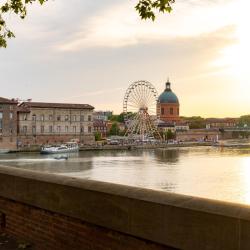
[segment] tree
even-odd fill
[[[182,117],[182,119],[186,121],[189,125],[190,129],[201,129],[206,127],[205,119],[199,116],[195,116],[191,117]]]
[[[167,141],[175,138],[175,134],[169,129],[165,132],[165,136],[167,137],[165,137]]]
[[[245,116],[241,116],[239,119],[239,126],[243,127],[247,125],[248,126],[250,126],[250,115],[243,115]]]
[[[102,138],[101,134],[98,130],[97,133],[96,131],[94,135],[95,137],[95,141],[100,141]]]
[[[7,47],[7,39],[14,38],[15,36],[13,32],[9,29],[4,18],[5,15],[9,13],[14,13],[22,19],[26,18],[27,12],[27,5],[31,4],[38,1],[41,5],[49,0],[4,0],[7,1],[0,6],[0,47]],[[167,12],[171,12],[172,8],[172,4],[176,1],[174,0],[137,0],[138,2],[135,7],[141,19],[148,19],[155,20],[156,14],[155,14],[157,10],[163,13]]]
[[[118,125],[115,121],[115,123],[113,123],[110,129],[109,134],[110,135],[119,135],[120,130]]]

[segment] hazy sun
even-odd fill
[[[245,85],[249,83],[250,77],[249,65],[250,55],[250,33],[249,29],[250,17],[249,13],[250,5],[250,0],[241,0],[238,4],[238,8],[234,10],[235,19],[236,23],[236,28],[235,35],[236,43],[233,45],[225,48],[222,52],[222,57],[216,62],[221,66],[226,66],[227,70],[226,69],[227,73],[231,75],[237,79],[240,85]]]

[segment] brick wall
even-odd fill
[[[47,211],[23,204],[6,199],[0,197],[0,224],[2,225],[1,230],[11,235],[29,242],[35,245],[35,250],[72,250],[76,249],[93,250],[103,250],[107,249],[112,250],[124,249],[129,250],[154,250],[173,249],[143,240],[107,229],[89,224],[76,219]]]

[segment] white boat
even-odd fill
[[[0,154],[10,153],[9,152],[11,151],[7,149],[0,149]]]
[[[75,152],[79,151],[79,147],[77,143],[75,142],[70,142],[63,144],[59,146],[46,146],[42,147],[41,152],[41,154],[51,154],[66,153]]]

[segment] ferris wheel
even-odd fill
[[[137,138],[143,140],[149,137],[153,137],[158,139],[162,138],[161,137],[157,129],[155,124],[157,119],[156,108],[158,98],[158,94],[155,88],[152,84],[147,81],[136,81],[130,85],[125,94],[123,102],[123,111],[127,128],[126,133],[127,137]]]

